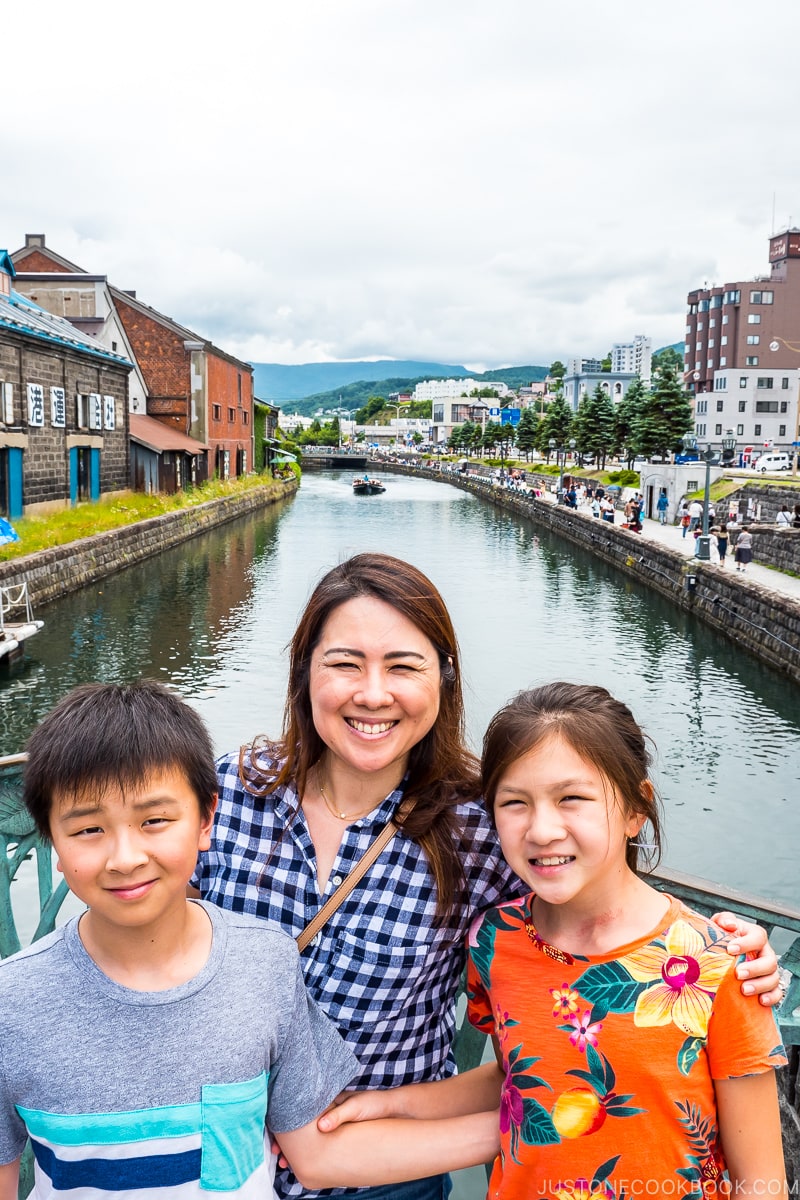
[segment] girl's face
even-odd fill
[[[640,814],[628,815],[612,786],[591,762],[581,757],[565,740],[555,734],[514,762],[500,779],[494,803],[494,816],[503,854],[508,863],[544,903],[558,905],[575,902],[605,909],[622,877],[629,870],[625,860],[627,838],[637,835],[646,819]]]
[[[311,659],[310,694],[314,726],[329,750],[329,770],[338,759],[339,765],[360,774],[386,771],[397,778],[389,785],[394,787],[405,771],[410,751],[431,729],[439,713],[441,678],[437,651],[427,637],[405,616],[385,602],[372,597],[359,597],[342,604],[330,614]]]

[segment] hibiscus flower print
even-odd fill
[[[501,1091],[500,1106],[500,1116],[499,1121],[501,1134],[506,1134],[514,1126],[519,1127],[522,1123],[524,1115],[523,1097],[519,1089],[514,1085],[510,1069],[507,1068]]]
[[[716,944],[705,940],[701,932],[684,920],[678,920],[668,930],[663,941],[655,941],[619,960],[636,981],[654,984],[639,995],[634,1013],[634,1023],[639,1027],[658,1026],[674,1023],[684,1033],[705,1040],[714,998],[721,982],[734,965],[734,959]]]

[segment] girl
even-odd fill
[[[660,824],[645,740],[629,709],[602,688],[558,683],[521,693],[492,720],[483,743],[483,789],[507,861],[533,890],[527,899],[491,910],[472,927],[469,969],[470,1020],[495,1037],[504,1074],[501,1120],[502,1155],[493,1172],[492,1195],[573,1197],[595,1189],[602,1196],[675,1193],[708,1197],[727,1191],[722,1176],[727,1165],[735,1194],[778,1193],[785,1183],[774,1069],[786,1061],[772,1014],[740,1002],[723,936],[707,920],[650,886],[638,873],[642,828],[649,823],[653,848],[660,850]]]
[[[556,683],[521,693],[494,717],[485,735],[482,762],[483,793],[506,859],[531,890],[525,898],[497,906],[476,919],[470,933],[468,992],[470,1022],[493,1037],[499,1063],[450,1080],[401,1090],[391,1102],[398,1113],[453,1115],[470,1110],[469,1087],[476,1107],[485,1109],[492,1071],[500,1105],[501,1156],[495,1161],[489,1195],[506,1200],[585,1200],[668,1194],[705,1199],[728,1194],[786,1196],[775,1069],[786,1062],[773,1016],[765,1009],[742,1000],[726,945],[731,940],[706,919],[650,886],[638,872],[642,848],[660,850],[660,824],[645,738],[628,708],[600,687]],[[338,1111],[320,1120],[333,1127],[341,1118]],[[649,823],[651,841],[640,840]]]

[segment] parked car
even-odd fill
[[[783,471],[787,471],[791,469],[791,461],[788,454],[784,453],[768,453],[760,456],[754,463],[754,469],[760,473]]]
[[[700,461],[699,451],[693,450],[691,451],[683,451],[676,454],[674,460],[675,464],[680,464],[696,462]]]

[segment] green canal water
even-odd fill
[[[372,548],[410,559],[441,588],[454,619],[465,663],[469,737],[476,748],[489,716],[520,687],[555,678],[601,683],[629,703],[657,746],[657,779],[666,812],[667,865],[798,905],[797,854],[800,843],[800,717],[795,686],[645,589],[567,543],[444,483],[391,476],[381,497],[355,497],[349,473],[307,474],[295,499],[243,519],[39,611],[46,627],[27,647],[25,663],[0,681],[0,752],[15,753],[44,712],[69,688],[85,680],[122,680],[145,674],[173,684],[204,715],[220,752],[280,726],[286,675],[285,648],[308,594],[325,569],[354,552]]]

